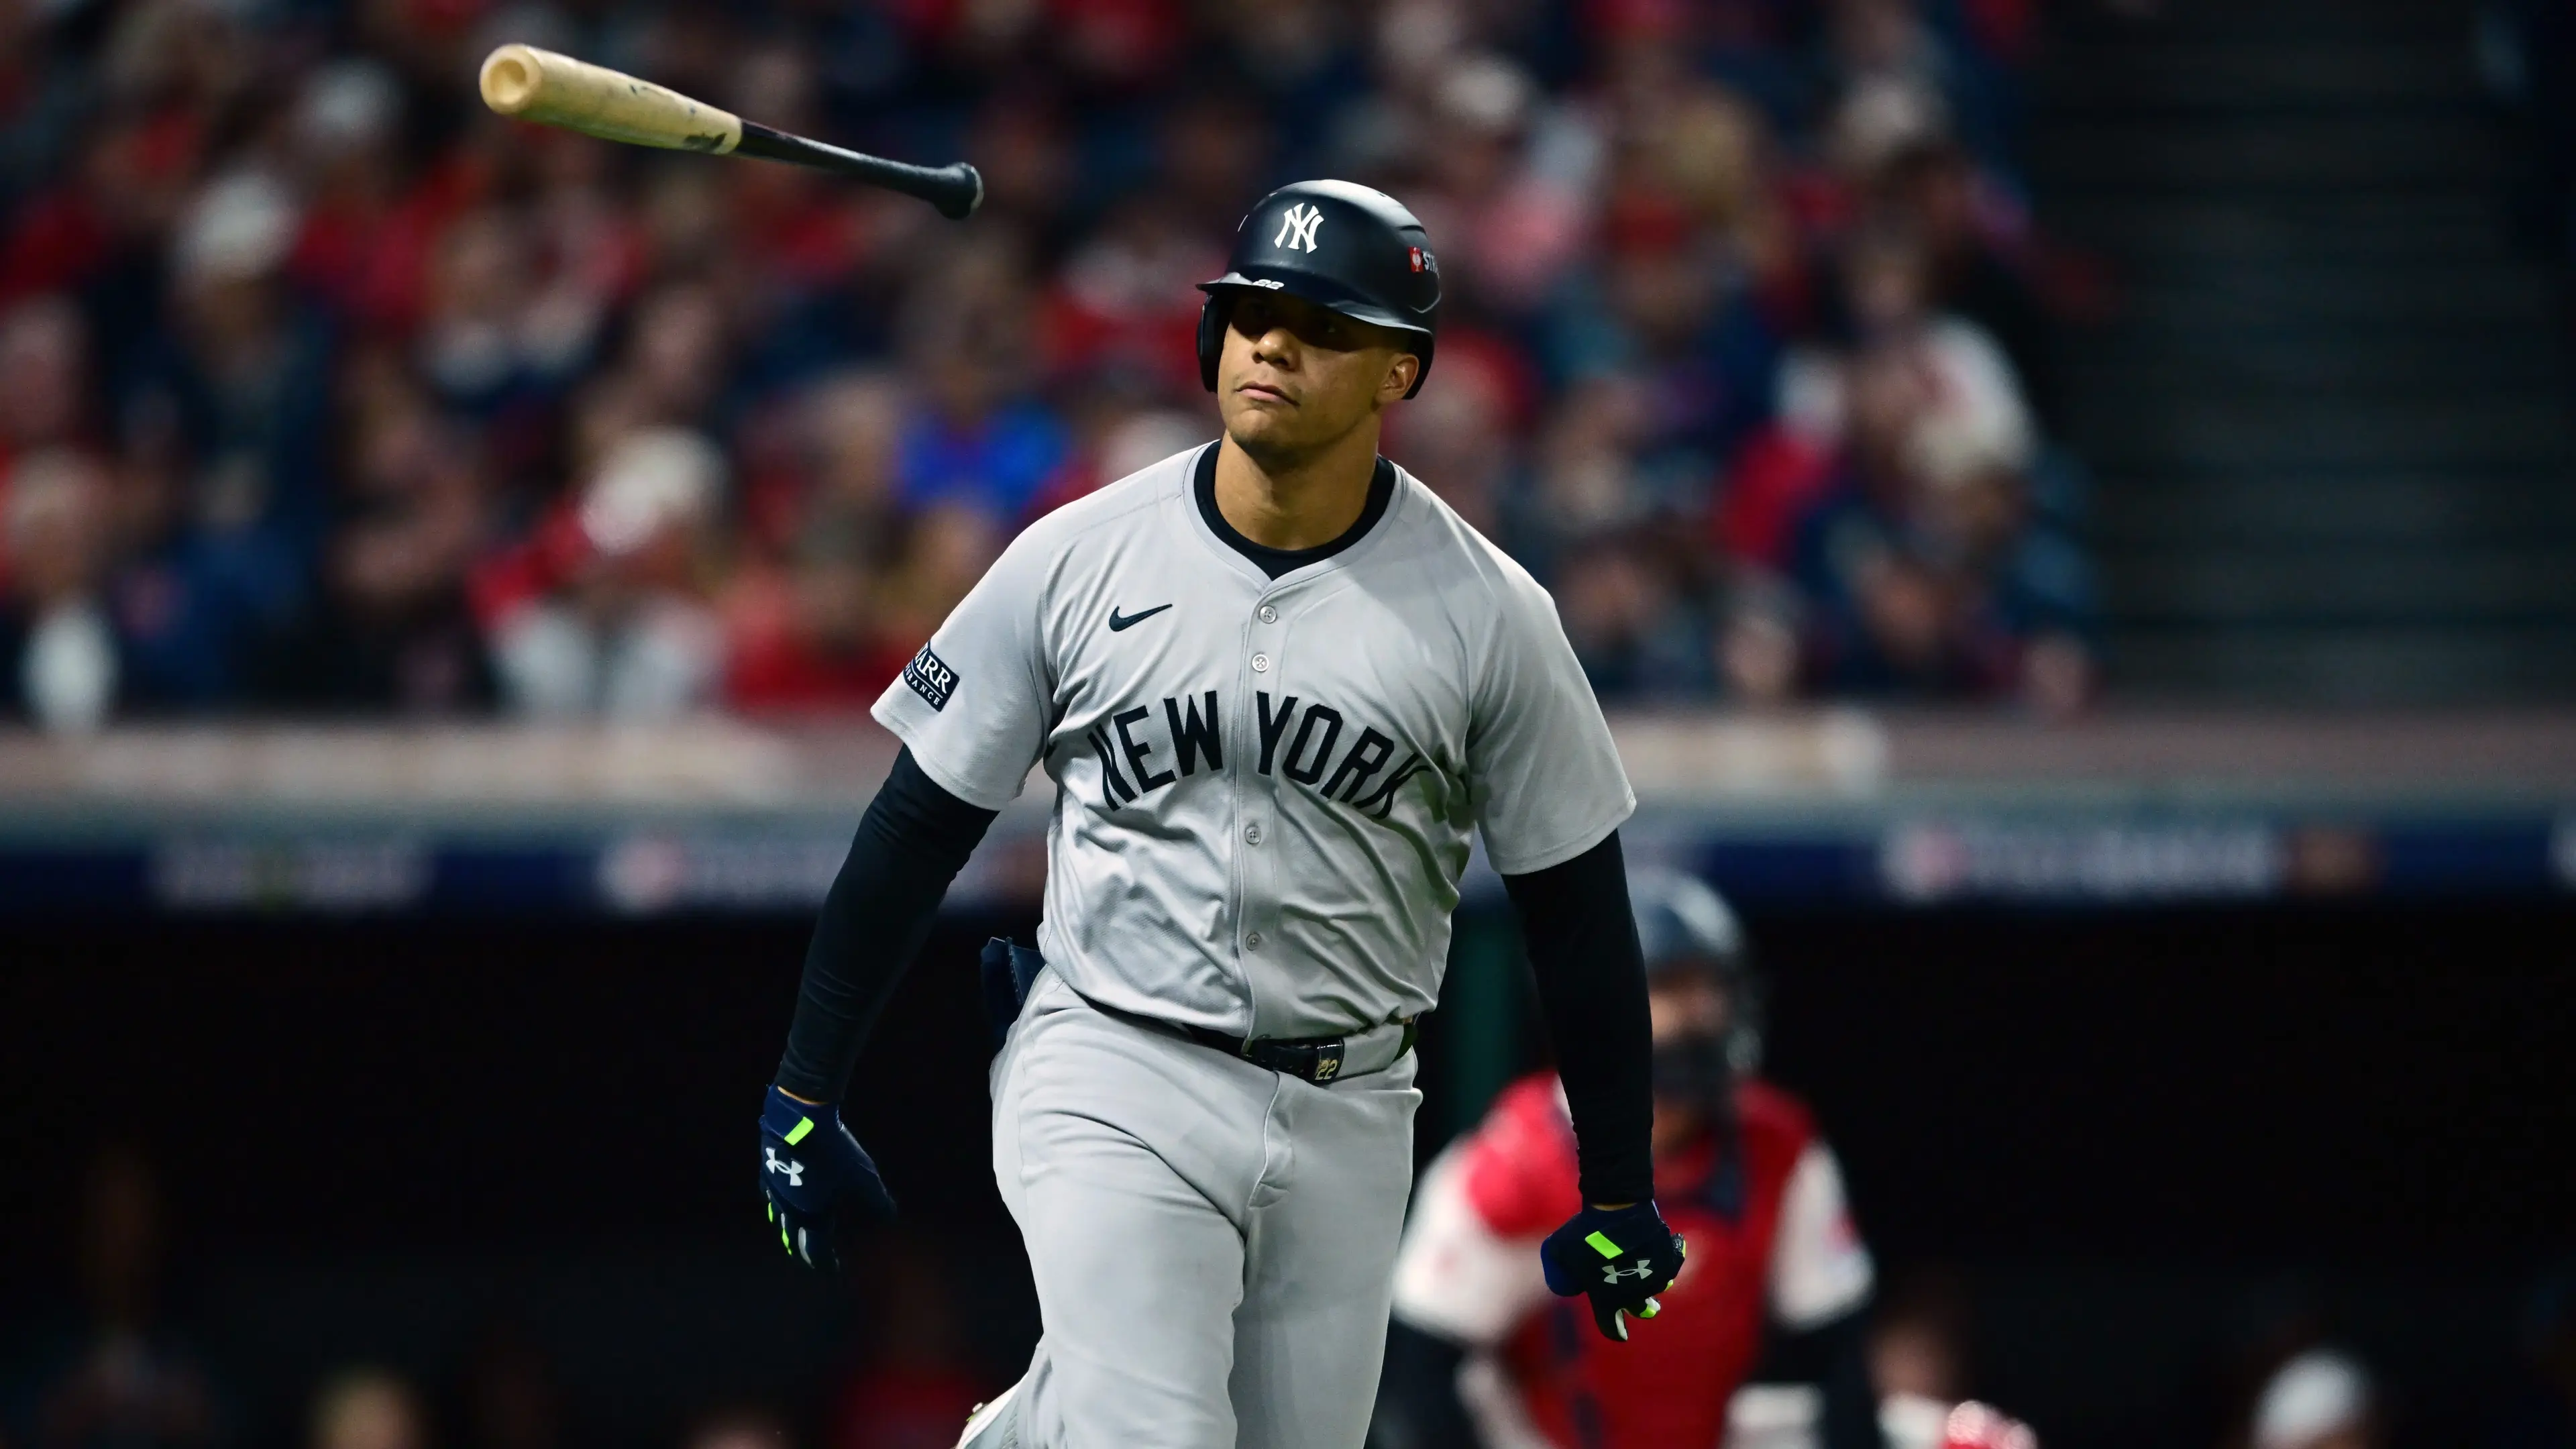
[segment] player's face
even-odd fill
[[[1654,1056],[1653,1150],[1660,1156],[1695,1138],[1722,1108],[1735,1074],[1725,1055],[1724,1037],[1730,1017],[1727,995],[1714,979],[1696,972],[1660,975],[1649,984],[1649,1004]]]
[[[1695,1038],[1723,1037],[1729,1026],[1728,1000],[1722,988],[1707,976],[1693,972],[1663,976],[1650,984],[1649,1003],[1653,1040],[1659,1045]]]
[[[1400,349],[1403,334],[1343,316],[1294,296],[1249,290],[1234,300],[1218,366],[1218,396],[1225,429],[1248,452],[1292,459],[1335,443],[1410,390],[1420,359]]]

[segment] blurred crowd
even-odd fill
[[[0,1322],[0,1445],[29,1449],[599,1449],[624,1443],[665,1449],[948,1449],[970,1409],[1016,1375],[1023,1342],[1004,1364],[968,1340],[966,1315],[994,1307],[960,1297],[954,1250],[900,1234],[875,1240],[859,1254],[848,1282],[856,1315],[827,1372],[760,1394],[706,1384],[699,1407],[654,1428],[603,1432],[595,1401],[568,1384],[554,1345],[507,1319],[495,1319],[400,1363],[357,1357],[285,1375],[259,1358],[296,1335],[258,1334],[257,1345],[204,1342],[171,1269],[169,1206],[150,1160],[127,1147],[108,1147],[88,1164],[76,1218],[75,1297],[62,1315],[34,1313],[20,1300]],[[2413,1444],[2476,1445],[2491,1449],[2569,1449],[2576,1444],[2576,1262],[2540,1276],[2527,1296],[2518,1360],[2474,1418],[2429,1420],[2382,1384],[2361,1357],[2333,1342],[2320,1316],[2295,1308],[2271,1313],[2209,1366],[2207,1429],[2184,1441],[2219,1449],[2380,1449]],[[1943,1408],[1979,1386],[1972,1284],[1955,1270],[1933,1267],[1901,1273],[1874,1309],[1868,1367],[1890,1446],[1942,1443]],[[301,1326],[324,1335],[375,1334],[421,1308],[387,1301],[368,1322]],[[687,1401],[700,1385],[656,1383],[657,1401]],[[712,1316],[706,1331],[734,1335],[743,1326]]]
[[[639,1432],[629,1411],[622,1431],[607,1431],[562,1368],[562,1348],[505,1313],[469,1322],[460,1332],[418,1333],[417,1324],[439,1315],[417,1303],[343,1304],[350,1320],[251,1334],[251,1343],[211,1341],[174,1264],[169,1202],[150,1159],[127,1146],[99,1152],[81,1181],[71,1303],[58,1314],[16,1292],[0,1300],[0,1445],[23,1449],[593,1449],[633,1442],[664,1449],[949,1449],[970,1410],[1012,1376],[987,1366],[968,1339],[950,1252],[900,1232],[869,1243],[847,1281],[857,1326],[821,1349],[828,1367],[791,1391],[749,1392],[693,1365],[644,1392],[658,1404],[696,1403]],[[384,1358],[341,1353],[299,1373],[311,1339],[384,1338],[387,1323],[413,1327],[410,1353]],[[679,1312],[702,1310],[680,1297]]]
[[[1818,695],[1987,699],[2062,714],[2093,688],[2080,471],[2056,449],[2055,295],[2014,162],[2036,0],[774,0],[613,5],[597,0],[0,0],[0,712],[66,730],[127,716],[224,713],[588,716],[848,709],[870,700],[1018,527],[1045,509],[1215,433],[1190,353],[1198,295],[1247,203],[1281,180],[1328,173],[1384,186],[1426,219],[1448,284],[1439,367],[1391,425],[1389,450],[1541,576],[1606,698],[1760,704]],[[649,76],[775,125],[901,156],[975,161],[989,200],[964,226],[913,202],[778,165],[652,153],[498,119],[475,100],[478,60],[503,40],[536,42]]]

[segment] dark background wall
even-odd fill
[[[2389,1370],[2409,1442],[2452,1442],[2511,1370],[2518,1305],[2534,1273],[2576,1246],[2576,907],[2463,904],[2433,908],[1791,914],[1753,920],[1772,980],[1772,1073],[1811,1098],[1845,1158],[1863,1226],[1895,1281],[1964,1284],[1982,1382],[2067,1443],[2177,1443],[2217,1411],[2231,1357],[2295,1321],[2357,1341]],[[423,1365],[474,1324],[502,1319],[547,1342],[602,1437],[650,1441],[677,1411],[741,1394],[797,1394],[868,1332],[862,1295],[809,1282],[765,1258],[748,1128],[792,1003],[801,921],[710,919],[628,924],[265,920],[14,925],[0,949],[0,1322],[28,1337],[66,1300],[81,1166],[104,1143],[139,1143],[168,1185],[181,1316],[230,1370],[251,1437],[285,1438],[313,1374],[355,1355]],[[944,925],[860,1069],[852,1115],[904,1200],[911,1242],[953,1258],[976,1347],[1005,1379],[1036,1329],[1014,1238],[990,1186],[971,946],[1008,919]],[[1458,1122],[1465,1044],[1438,1018],[1426,1039],[1425,1153]],[[1534,1063],[1541,1046],[1524,1012],[1512,1056]]]

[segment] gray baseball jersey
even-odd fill
[[[1192,494],[1197,448],[1143,470],[1034,522],[1012,544],[873,708],[932,780],[974,805],[999,809],[1039,765],[1057,785],[1040,947],[1056,973],[1083,997],[1116,1009],[1250,1037],[1333,1036],[1413,1015],[1434,1004],[1473,828],[1501,873],[1529,873],[1570,859],[1603,840],[1635,806],[1604,721],[1543,588],[1401,469],[1384,516],[1351,546],[1274,579],[1213,532]]]

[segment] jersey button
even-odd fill
[[[1257,652],[1251,656],[1251,667],[1257,673],[1265,673],[1269,670],[1271,661],[1267,654]]]
[[[1244,832],[1244,839],[1248,844],[1257,845],[1261,842],[1263,833],[1259,823],[1255,822],[1246,825]]]
[[[1273,624],[1277,622],[1278,615],[1276,609],[1272,606],[1265,604],[1258,608],[1257,617],[1263,624]]]
[[[1263,939],[1262,934],[1256,930],[1247,933],[1245,940],[1245,949],[1257,951],[1261,946]]]

